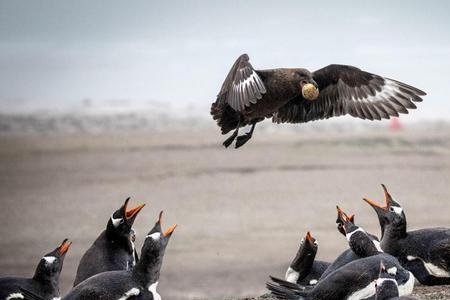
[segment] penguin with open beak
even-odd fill
[[[321,280],[337,269],[349,263],[362,257],[366,257],[366,255],[362,255],[356,252],[350,247],[343,251],[328,267],[323,273],[319,280]],[[343,227],[347,226],[347,230],[351,230],[350,226],[354,225],[355,215],[350,216],[343,211],[338,205],[337,208],[337,216],[336,223],[338,231],[344,236],[348,236],[347,235],[346,229]],[[377,240],[377,237],[369,234],[373,240]]]
[[[161,300],[161,296],[158,294],[157,289],[160,275],[160,271],[165,253],[166,248],[173,233],[177,225],[175,224],[171,226],[165,231],[162,230],[162,211],[157,221],[146,237],[141,252],[141,256],[135,267],[131,270],[111,271],[104,272],[91,277],[82,282],[73,288],[62,300],[81,300],[94,299],[117,300]],[[46,300],[25,289],[20,289],[25,296],[25,300]]]
[[[298,283],[302,285],[315,285],[318,281],[320,277],[329,265],[329,263],[322,261],[315,260],[316,255],[318,248],[318,244],[315,238],[308,231],[305,236],[301,241],[300,245],[295,257],[288,268],[286,272],[285,277],[286,281],[294,283]]]
[[[376,211],[382,231],[381,247],[385,252],[397,257],[403,266],[410,270],[419,281],[421,283],[425,285],[441,285],[450,284],[450,228],[429,228],[411,231],[407,231],[407,223],[405,213],[400,204],[393,199],[384,185],[382,185],[385,197],[385,204],[381,205],[369,199],[365,198],[363,199]]]
[[[84,254],[81,259],[78,267],[76,277],[74,282],[74,286],[92,276],[103,272],[117,270],[129,270],[134,267],[138,258],[134,243],[135,237],[135,232],[132,227],[138,214],[146,204],[142,204],[130,209],[128,205],[130,198],[127,198],[122,206],[112,214],[107,224],[106,228],[97,238],[88,250]]]
[[[316,300],[335,299],[373,299],[376,293],[375,282],[379,274],[379,266],[381,261],[385,262],[389,270],[394,276],[401,295],[408,295],[412,292],[414,284],[414,277],[411,272],[402,267],[396,258],[388,254],[382,252],[380,247],[376,245],[376,240],[364,230],[353,223],[348,215],[337,206],[338,214],[338,221],[343,225],[339,227],[344,232],[349,243],[350,249],[343,253],[328,269],[328,273],[320,278],[317,284],[311,289],[307,289],[305,286],[285,281],[277,278],[271,277],[272,281],[266,285],[273,295],[282,299],[312,299]],[[347,255],[345,254],[350,252],[353,256]]]
[[[10,277],[0,278],[0,299],[24,299],[24,296],[21,290],[22,287],[32,292],[46,300],[56,299],[60,296],[59,285],[59,280],[65,256],[69,249],[72,243],[65,239],[56,249],[48,253],[41,258],[32,278],[24,278]]]

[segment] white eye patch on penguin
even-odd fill
[[[56,257],[52,256],[46,256],[42,258],[45,260],[46,264],[52,264],[56,261]]]
[[[159,240],[161,236],[161,233],[160,232],[156,232],[154,233],[153,233],[149,235],[146,236],[146,238],[152,238],[154,240]]]
[[[389,209],[390,211],[395,213],[399,215],[401,215],[403,211],[404,210],[400,207],[395,206],[391,206]]]
[[[111,221],[113,225],[113,226],[117,228],[119,225],[124,223],[124,222],[123,218],[114,218],[114,213],[111,217]]]

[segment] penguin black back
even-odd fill
[[[23,299],[24,297],[20,288],[24,288],[40,296],[43,300],[48,300],[59,297],[60,294],[59,289],[59,279],[65,256],[70,247],[71,243],[66,238],[61,244],[61,245],[54,250],[46,254],[39,262],[34,275],[32,278],[22,278],[12,277],[0,278],[0,299]]]
[[[137,215],[145,205],[143,204],[128,210],[127,206],[130,198],[127,198],[124,204],[116,211],[112,215],[108,221],[106,229],[102,232],[92,245],[86,252],[81,259],[78,267],[76,277],[74,282],[74,286],[78,285],[79,283],[92,276],[102,272],[118,270],[128,270],[134,267],[137,259],[137,254],[135,250],[134,243],[135,234],[132,228],[134,222]]]

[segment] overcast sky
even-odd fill
[[[179,106],[190,104],[206,108],[214,98],[230,67],[239,54],[248,53],[255,68],[304,67],[315,70],[331,63],[351,64],[366,70],[411,84],[426,91],[429,95],[415,114],[418,118],[450,118],[450,102],[447,95],[450,91],[450,1],[251,1],[62,1],[6,1],[0,0],[0,104],[3,109],[28,106],[42,108],[77,106],[83,98],[92,98],[94,103],[112,99],[128,99],[136,103],[145,103],[152,100]]]

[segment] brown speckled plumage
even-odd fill
[[[211,106],[211,114],[216,121],[223,134],[236,130],[224,143],[227,148],[237,138],[236,147],[240,147],[251,138],[255,124],[267,118],[272,118],[273,123],[301,123],[349,114],[354,117],[371,120],[388,119],[401,113],[408,113],[408,109],[416,108],[414,102],[420,102],[426,93],[416,88],[400,82],[363,71],[355,67],[344,65],[330,65],[314,72],[299,68],[289,68],[262,70],[254,70],[250,63],[248,55],[243,54],[235,62],[225,80],[215,102]],[[302,95],[302,87],[307,84],[312,84],[318,88],[319,94],[318,98],[312,101],[305,99]],[[238,129],[247,125],[252,125],[251,131],[245,135],[238,137]]]

